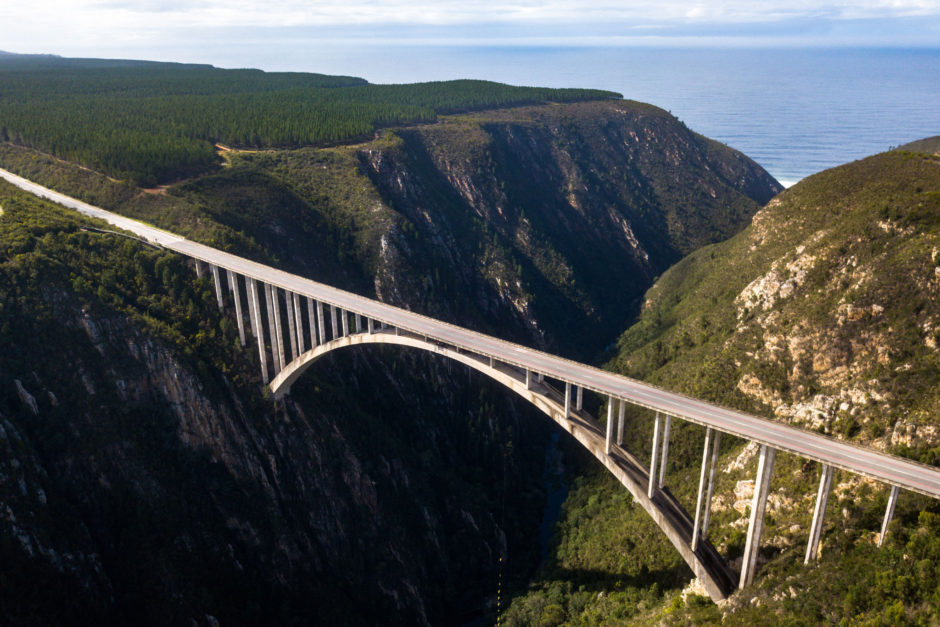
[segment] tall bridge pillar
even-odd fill
[[[751,508],[748,531],[743,558],[741,574],[738,587],[742,589],[751,584],[753,580],[763,527],[763,523],[776,449],[765,445],[761,445],[753,498]]]
[[[721,433],[710,428],[706,428],[706,433],[696,507],[694,515],[693,532],[691,547],[693,551],[697,550],[701,539],[707,537],[707,531],[710,518],[711,504],[718,449]]]
[[[293,298],[293,294],[289,291],[285,291],[285,299],[288,327],[289,344],[291,351],[289,355],[289,359],[284,360],[288,363],[299,356],[296,330],[300,325],[295,323],[295,314]],[[278,301],[275,306],[279,306]]]
[[[313,299],[306,297],[308,320],[311,344],[311,348],[315,348],[318,344],[316,326],[316,320]]]
[[[316,306],[318,324],[319,334],[319,340],[320,344],[326,343],[327,339],[325,331],[325,323],[323,305],[322,301],[317,301]]]
[[[222,312],[223,308],[222,285],[220,279],[220,271],[217,265],[211,264],[209,266],[212,274],[219,310]]]
[[[656,411],[653,430],[653,442],[647,494],[648,498],[652,499],[654,495],[656,486],[657,468],[659,454],[661,422],[662,422],[660,413]]]
[[[267,382],[269,379],[266,359],[266,353],[262,327],[261,314],[256,284],[254,278],[248,277],[247,284],[249,299],[249,311],[253,332],[257,340],[263,381]]]
[[[266,305],[268,315],[269,327],[269,333],[271,337],[272,353],[274,364],[275,374],[285,367],[283,336],[280,325],[279,312],[279,308],[275,298],[277,288],[273,288],[270,284],[264,284]]]
[[[829,495],[833,471],[833,467],[828,464],[824,464],[822,468],[816,501],[804,563],[807,564],[817,558],[824,517]]]
[[[306,351],[305,346],[302,319],[302,311],[300,303],[300,297],[295,293],[291,293],[291,298],[296,324],[296,333],[298,348],[299,349],[298,356]]]
[[[605,443],[605,453],[610,456],[613,431],[614,419],[614,405],[622,402],[612,397],[608,397],[608,406]]]
[[[625,415],[626,402],[621,400],[619,404],[618,418],[617,433],[616,443],[622,446],[623,442]]]
[[[899,490],[898,486],[892,486],[889,497],[878,543],[879,548],[883,544],[887,531],[895,510]]]
[[[233,272],[228,270],[229,284],[234,298],[236,318],[239,332],[240,343],[242,347],[246,346],[246,340],[240,293],[238,285],[238,276]]]

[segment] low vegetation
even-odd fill
[[[672,267],[647,294],[640,320],[621,337],[611,368],[659,385],[935,465],[940,461],[940,436],[935,417],[940,406],[936,328],[940,328],[940,216],[940,158],[903,151],[884,154],[818,174],[780,195],[756,215],[750,227],[726,242],[702,248]],[[649,602],[650,582],[623,603],[584,593],[608,580],[628,580],[636,566],[610,558],[633,542],[654,553],[667,542],[657,534],[620,537],[622,522],[636,515],[628,499],[614,491],[587,526],[579,503],[604,496],[609,479],[576,480],[560,524],[555,549],[531,589],[513,602],[506,622],[534,619],[550,624],[760,624],[809,625],[823,622],[850,625],[936,624],[938,618],[936,554],[940,551],[939,502],[905,492],[883,549],[875,546],[888,492],[885,486],[837,471],[826,521],[820,562],[807,568],[802,563],[820,469],[814,463],[781,453],[775,466],[757,583],[720,608],[683,587],[686,580],[655,579],[661,605]],[[722,448],[710,540],[731,560],[741,554],[756,449],[726,437]],[[674,431],[668,484],[691,512],[703,437],[700,427]],[[649,415],[634,415],[627,441],[642,459],[650,441]],[[573,554],[592,557],[578,564],[581,577],[567,573]],[[675,560],[663,559],[649,571],[668,571]],[[539,598],[565,611],[546,611]]]
[[[0,60],[0,80],[4,86],[0,99],[0,139],[47,152],[63,159],[74,161],[137,185],[149,186],[206,172],[220,163],[214,144],[258,148],[333,144],[370,138],[377,128],[406,123],[431,122],[444,113],[548,101],[559,102],[611,98],[619,95],[595,90],[533,88],[470,80],[402,85],[372,85],[361,79],[297,73],[266,73],[255,70],[223,70],[206,66],[192,65],[5,57]]]

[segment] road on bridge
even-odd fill
[[[495,338],[338,289],[209,247],[135,220],[118,215],[48,189],[1,169],[0,176],[25,190],[116,226],[169,249],[219,267],[364,316],[419,335],[606,395],[763,444],[940,499],[940,469],[924,465],[807,431],[757,416],[725,408],[669,391],[619,375]]]

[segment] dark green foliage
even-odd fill
[[[404,85],[370,85],[361,79],[297,73],[266,73],[255,70],[222,70],[210,67],[171,64],[44,59],[40,60],[0,59],[0,139],[44,151],[145,187],[209,170],[219,162],[214,144],[261,148],[332,144],[370,138],[376,129],[395,124],[433,121],[441,113],[547,101],[566,101],[617,97],[610,92],[516,87],[483,81],[459,81]]]
[[[755,216],[752,225],[730,240],[698,250],[668,270],[648,293],[640,320],[621,336],[613,369],[680,391],[847,439],[888,448],[894,453],[937,464],[936,417],[940,399],[936,331],[940,326],[937,298],[940,246],[940,158],[894,151],[815,175],[782,194]],[[932,625],[938,621],[936,553],[940,545],[936,502],[904,492],[884,549],[874,546],[887,494],[886,486],[867,484],[840,472],[832,484],[845,490],[830,498],[820,564],[807,568],[802,564],[819,466],[791,455],[779,454],[770,490],[784,504],[768,509],[762,553],[769,561],[760,567],[755,584],[721,608],[667,591],[673,600],[634,620],[641,623],[753,625],[757,624]],[[734,509],[736,480],[753,479],[754,456],[741,469],[729,470],[742,446],[724,437],[719,477],[709,538],[729,560],[739,556],[743,545],[742,514]],[[558,556],[583,555],[599,581],[624,567],[610,562],[619,521],[630,515],[628,506],[594,513],[603,521],[591,534],[582,533],[566,519],[560,525]],[[689,511],[697,484],[702,428],[673,431],[667,484]],[[597,616],[580,624],[618,623],[617,612],[632,611],[595,598],[586,607]],[[649,451],[649,418],[633,417],[626,439],[629,447]],[[573,488],[570,503],[604,493],[605,479]],[[538,592],[531,592],[512,606],[525,607]],[[665,542],[643,541],[640,554]],[[557,575],[553,585],[564,586],[571,577]],[[798,413],[805,406],[820,408],[814,413]],[[569,610],[568,625],[580,622]],[[907,444],[890,447],[899,438]]]
[[[499,555],[505,556],[504,580],[515,583],[529,574],[538,552],[529,532],[536,525],[543,495],[530,479],[542,461],[543,423],[506,409],[507,393],[483,380],[463,386],[468,373],[432,358],[376,348],[331,356],[296,385],[287,407],[260,396],[256,359],[238,344],[234,325],[219,315],[209,279],[196,280],[183,259],[118,236],[82,230],[85,225],[104,226],[2,184],[0,191],[0,424],[4,429],[0,447],[13,439],[13,424],[24,433],[21,449],[0,459],[3,472],[33,461],[44,502],[25,502],[15,481],[0,481],[0,499],[13,506],[20,524],[58,550],[97,557],[98,562],[61,573],[42,556],[29,555],[5,523],[0,532],[0,622],[16,624],[185,624],[211,613],[226,624],[417,624],[419,604],[433,624],[469,619],[493,588]],[[227,418],[208,439],[199,438],[160,395],[165,381],[147,380],[130,401],[122,399],[119,381],[132,379],[141,362],[120,349],[127,343],[150,355],[170,347],[170,381],[189,380]],[[239,173],[183,192],[221,201],[213,184],[263,190],[269,181]],[[15,378],[36,393],[41,411],[37,418],[16,396]],[[396,605],[380,586],[401,589],[403,580],[422,595]],[[117,323],[116,338],[97,340],[76,318],[101,328]],[[216,454],[234,432],[242,439],[232,458]],[[267,219],[267,206],[244,220]]]

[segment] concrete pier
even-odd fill
[[[659,463],[658,486],[662,487],[664,484],[666,469],[668,458],[669,443],[672,417],[667,415],[665,419],[665,423],[662,444],[661,458]]]
[[[701,534],[703,538],[707,538],[707,532],[709,527],[711,507],[714,485],[715,473],[717,465],[719,447],[721,438],[721,431],[713,431],[712,453],[710,463],[708,483],[704,507],[704,514],[701,529]]]
[[[743,558],[741,575],[739,579],[739,588],[743,589],[753,582],[760,542],[763,529],[764,517],[769,490],[776,450],[766,445],[761,445],[753,498],[751,508],[748,530]]]
[[[299,351],[298,355],[306,351],[302,320],[302,309],[300,303],[300,297],[295,293],[291,293],[291,297],[296,324],[296,334],[298,347]]]
[[[331,339],[336,339],[340,337],[338,322],[337,312],[337,308],[333,305],[329,305],[330,312],[331,330]]]
[[[265,289],[266,305],[269,322],[269,332],[271,337],[272,353],[274,364],[275,375],[284,368],[285,364],[283,339],[280,327],[280,323],[277,304],[275,300],[275,292],[270,284],[264,284]]]
[[[237,275],[233,272],[229,271],[228,273],[230,285],[234,300],[236,318],[241,346],[246,346],[246,339],[244,325],[244,320]]]
[[[622,446],[623,442],[626,402],[621,401],[619,405],[618,417],[617,436],[616,443]]]
[[[313,299],[307,297],[306,299],[308,319],[310,339],[311,341],[311,348],[314,348],[319,345],[317,337],[315,309]]]
[[[605,445],[605,453],[610,456],[612,445],[612,438],[614,426],[614,406],[619,402],[612,397],[608,397],[608,406],[606,430]]]
[[[220,312],[224,309],[222,293],[222,286],[219,274],[219,269],[217,266],[210,264],[210,268],[213,278],[215,290],[218,305]]]
[[[565,385],[564,406],[565,418],[569,418],[571,414],[571,399],[572,393],[571,387],[572,387],[570,382],[566,382]]]
[[[319,338],[320,344],[325,344],[328,340],[325,331],[325,324],[323,304],[321,301],[317,301],[316,308],[319,332],[320,340]]]
[[[247,286],[250,304],[249,311],[254,334],[257,339],[262,373],[262,378],[265,382],[269,381],[266,359],[266,353],[261,320],[261,314],[256,284],[253,278],[247,277]]]
[[[295,314],[291,292],[285,291],[285,299],[288,327],[287,329],[289,338],[290,354],[288,361],[292,361],[299,356],[296,331],[298,326],[295,322]]]
[[[712,449],[712,443],[715,433],[713,429],[706,427],[706,432],[696,504],[694,515],[693,532],[691,547],[693,551],[697,550],[701,538],[705,536],[705,525],[703,521],[710,510],[710,499],[706,496],[710,491],[711,485],[706,485],[708,478],[713,478],[713,473],[709,473]]]
[[[884,517],[878,542],[878,547],[882,546],[888,530],[889,525],[893,517],[897,501],[899,490],[898,486],[891,486],[889,497]]]
[[[804,560],[804,565],[817,558],[819,545],[824,519],[825,512],[828,500],[833,472],[833,466],[826,464],[822,466],[820,481],[817,493],[816,502],[808,540],[807,549]]]
[[[655,492],[656,484],[658,457],[659,453],[661,424],[661,416],[659,412],[656,412],[653,429],[653,440],[652,451],[647,494],[648,498],[652,499]]]

